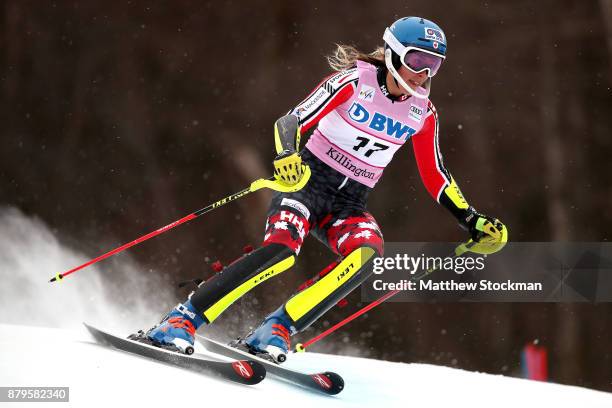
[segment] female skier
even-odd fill
[[[205,282],[182,303],[169,312],[160,323],[147,332],[144,339],[159,346],[181,351],[193,345],[195,331],[203,325],[212,323],[224,310],[253,287],[292,266],[306,236],[311,233],[340,257],[302,287],[266,319],[256,329],[233,345],[275,362],[283,362],[290,348],[290,337],[306,328],[362,283],[368,276],[365,266],[383,253],[383,236],[374,218],[366,209],[367,197],[395,153],[407,140],[411,139],[421,178],[431,196],[450,211],[470,234],[475,244],[488,242],[490,253],[501,247],[507,238],[506,227],[497,220],[479,213],[467,203],[455,181],[444,166],[438,144],[438,118],[435,108],[428,98],[432,81],[446,57],[446,38],[441,28],[432,22],[418,17],[407,17],[399,20],[384,31],[384,46],[369,54],[360,53],[352,47],[340,46],[328,60],[336,72],[327,78],[303,101],[275,123],[275,145],[278,156],[274,160],[275,176],[280,183],[293,185],[299,182],[307,165],[312,174],[305,187],[294,193],[275,193],[268,211],[264,238],[261,247],[245,255]],[[300,135],[314,129],[304,149],[299,151]]]

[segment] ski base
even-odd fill
[[[310,389],[330,395],[335,395],[341,392],[344,388],[344,381],[341,376],[333,372],[328,372],[312,374],[308,374],[286,368],[262,358],[255,356],[232,347],[196,334],[196,340],[204,346],[209,351],[220,354],[229,358],[239,359],[250,358],[260,363],[265,367],[266,371],[282,380]]]
[[[97,341],[117,349],[164,363],[193,371],[212,375],[242,384],[253,385],[262,381],[266,375],[266,369],[262,364],[250,358],[240,358],[233,362],[228,362],[209,360],[180,353],[175,351],[171,351],[149,344],[116,336],[84,323],[85,326]]]

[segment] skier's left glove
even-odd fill
[[[460,225],[470,233],[472,240],[469,246],[470,251],[481,254],[491,254],[497,252],[503,248],[507,242],[508,238],[508,231],[505,225],[498,220],[489,216],[480,213],[470,206],[467,210],[467,214],[464,218],[460,220]]]
[[[289,150],[285,150],[274,159],[274,175],[276,179],[288,185],[294,185],[299,182],[304,174],[306,164],[302,163],[302,159],[297,152]]]

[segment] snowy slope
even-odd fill
[[[177,302],[169,282],[160,281],[161,271],[145,270],[124,254],[81,272],[60,284],[48,284],[49,276],[85,262],[97,253],[85,255],[62,244],[48,226],[35,217],[27,217],[17,209],[0,207],[0,386],[70,386],[70,406],[116,408],[235,407],[252,408],[261,407],[314,408],[337,407],[487,407],[568,407],[612,407],[612,395],[585,389],[469,372],[443,367],[418,364],[403,364],[356,358],[307,353],[296,355],[286,364],[311,372],[336,371],[346,380],[346,389],[336,397],[323,396],[268,378],[254,387],[238,385],[165,365],[97,345],[80,323],[84,321],[124,336],[136,328],[150,327]],[[25,407],[26,403],[0,404],[4,406]],[[52,406],[68,406],[62,402]]]
[[[176,406],[229,407],[265,407],[276,406],[320,408],[329,407],[409,407],[426,406],[433,407],[464,406],[472,408],[509,407],[589,407],[612,407],[612,395],[582,388],[542,383],[421,364],[404,364],[349,357],[342,357],[311,353],[294,355],[289,365],[309,371],[332,370],[342,375],[346,382],[346,389],[336,397],[323,396],[280,382],[270,376],[257,386],[243,386],[155,362],[98,345],[84,329],[68,330],[0,324],[0,386],[70,386],[70,406],[88,407],[93,406],[107,407],[120,403],[122,407],[172,407]],[[23,403],[10,404],[23,408]]]

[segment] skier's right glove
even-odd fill
[[[288,185],[295,185],[300,181],[305,171],[306,164],[302,163],[302,159],[296,151],[285,150],[274,159],[274,175],[277,180]]]

